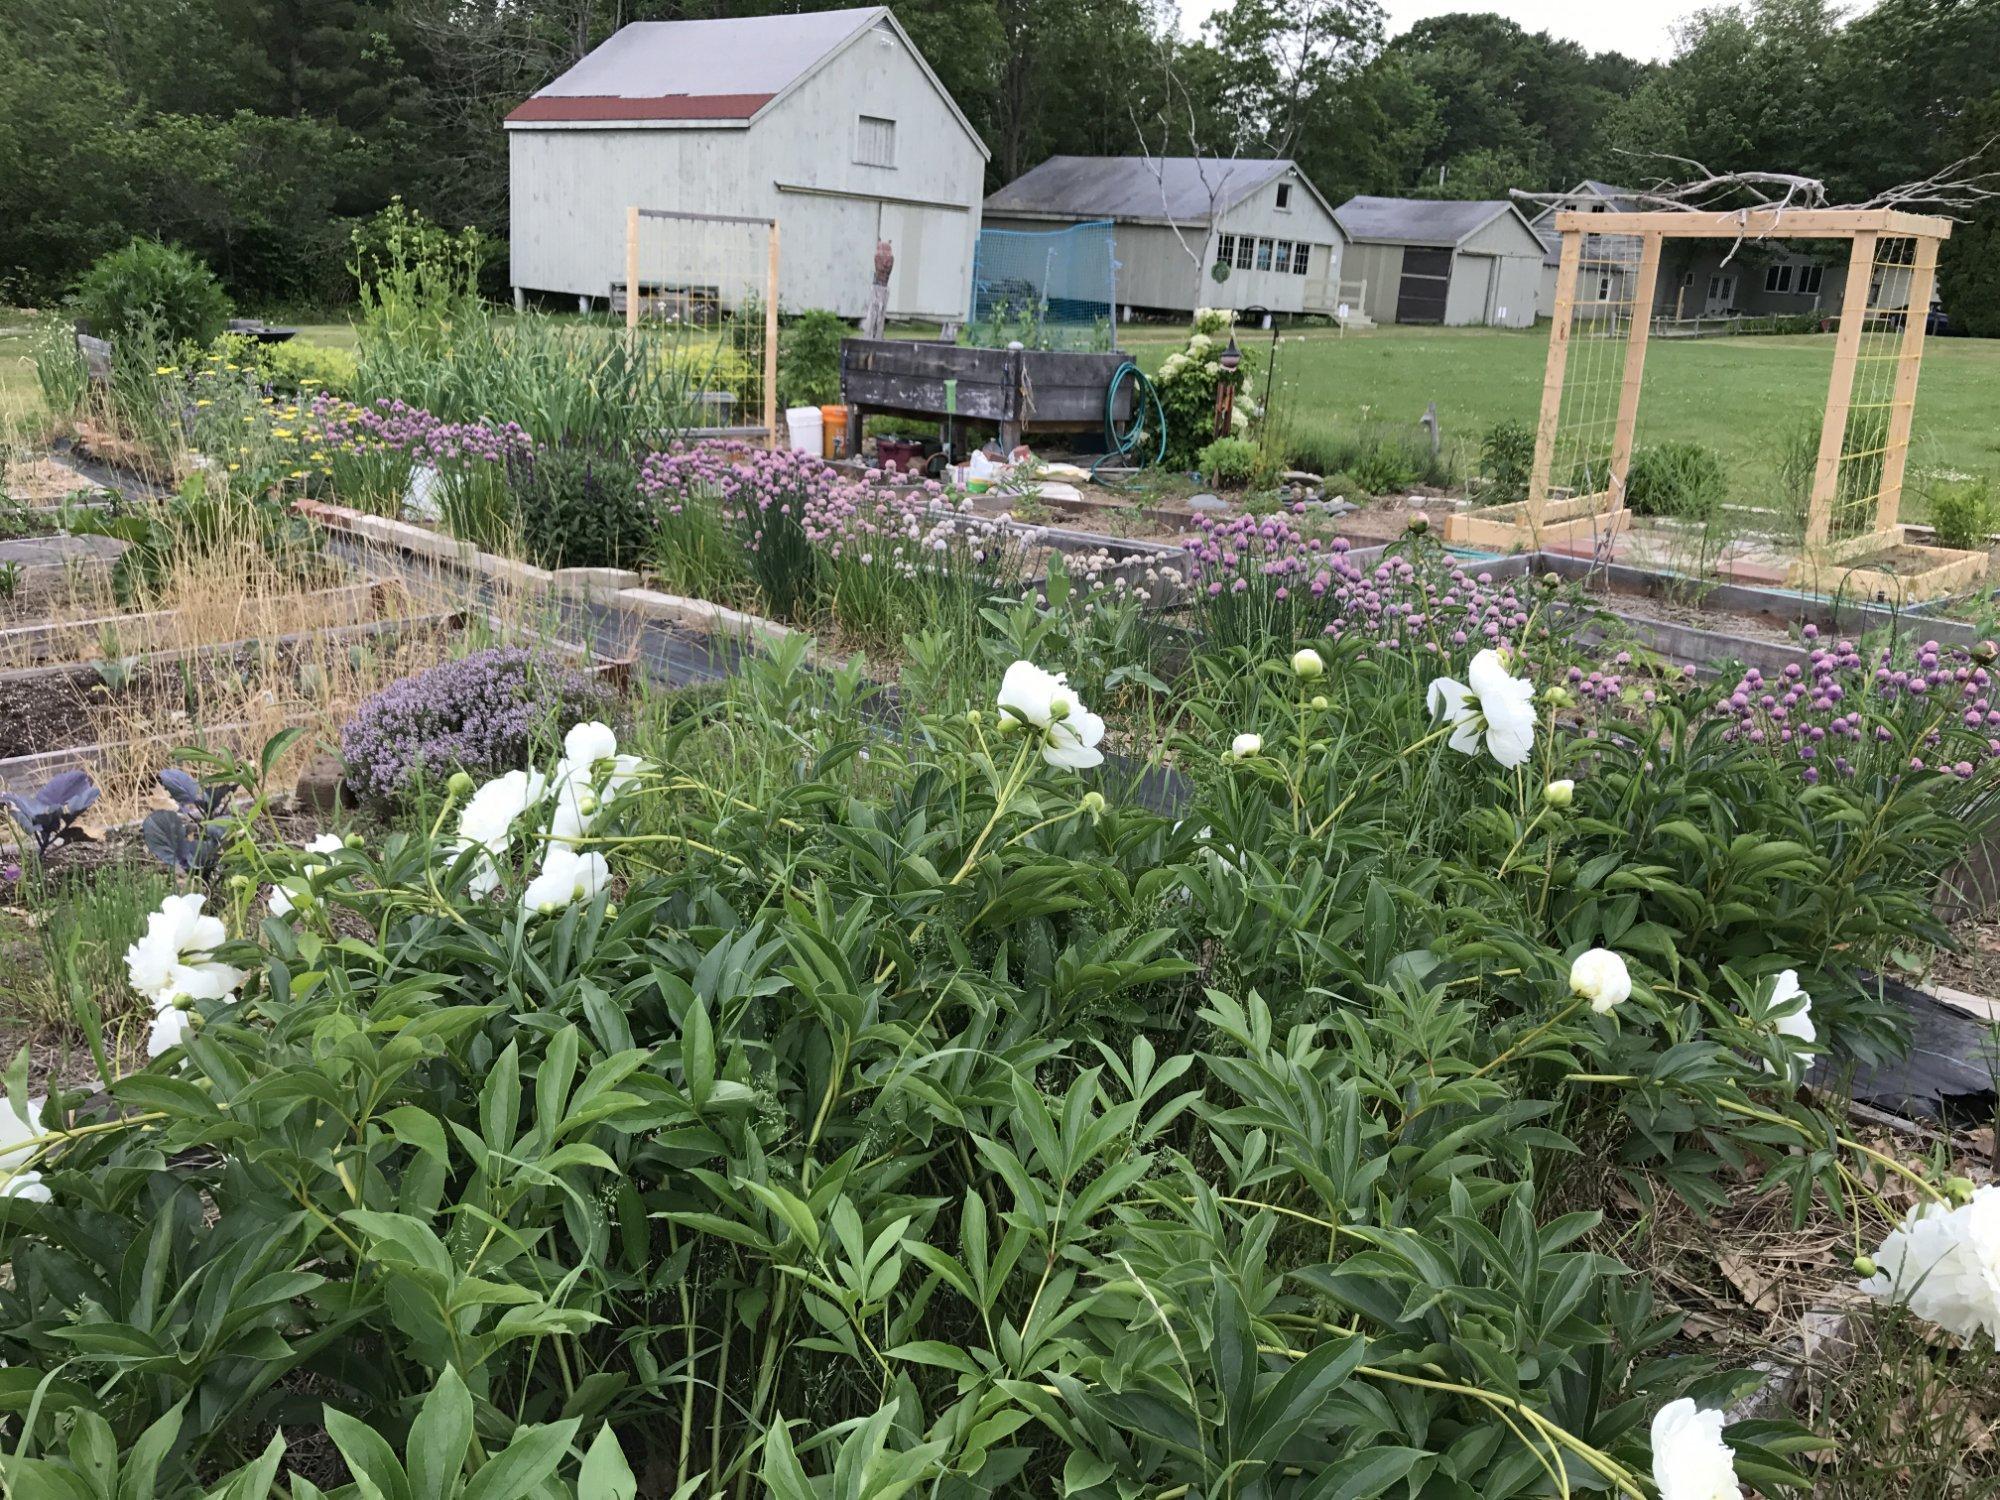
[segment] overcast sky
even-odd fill
[[[1641,59],[1662,60],[1671,50],[1671,24],[1715,0],[1523,0],[1392,0],[1384,0],[1388,18],[1387,31],[1392,37],[1422,18],[1459,11],[1494,11],[1508,17],[1530,31],[1544,31],[1576,41],[1592,51],[1616,50]],[[1192,34],[1207,16],[1230,0],[1180,0],[1183,27]]]

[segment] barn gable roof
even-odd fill
[[[1336,220],[1352,241],[1455,248],[1500,217],[1510,215],[1519,221],[1523,232],[1539,244],[1539,239],[1511,202],[1504,200],[1453,200],[1355,196],[1335,210]]]
[[[674,125],[739,128],[746,126],[877,26],[886,26],[898,38],[966,133],[977,143],[975,131],[886,5],[793,14],[628,24],[506,116],[507,128],[543,125]]]
[[[1054,156],[986,198],[984,212],[995,215],[1185,223],[1207,223],[1212,211],[1219,216],[1262,187],[1288,173],[1295,173],[1308,192],[1327,205],[1291,159],[1234,159]]]

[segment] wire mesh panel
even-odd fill
[[[999,348],[1017,340],[1029,348],[1107,351],[1112,348],[1116,268],[1114,223],[1105,219],[1045,232],[983,228],[976,243],[967,336],[971,343]]]
[[[770,438],[775,430],[774,334],[778,267],[777,227],[772,221],[639,208],[628,214],[626,278],[611,287],[612,308],[626,318],[627,327],[654,340],[689,388],[692,426],[698,431]]]
[[[1869,243],[1857,240],[1857,257],[1867,276],[1831,502],[1830,538],[1839,541],[1881,531],[1893,524],[1906,460],[1923,324],[1928,316],[1929,275],[1919,273],[1920,241],[1911,236],[1880,236]],[[1915,304],[1921,278],[1923,305]]]
[[[1578,251],[1568,353],[1564,368],[1549,485],[1551,494],[1576,496],[1621,495],[1630,451],[1618,442],[1629,352],[1635,328],[1643,329],[1652,309],[1639,305],[1643,241],[1636,234],[1584,234]]]

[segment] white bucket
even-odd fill
[[[792,450],[810,453],[817,456],[823,452],[823,420],[819,407],[797,407],[785,409],[789,446]]]

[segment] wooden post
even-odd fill
[[[768,262],[765,307],[763,378],[763,420],[767,435],[768,446],[774,449],[779,445],[776,408],[777,393],[779,265],[780,261],[779,223],[774,217],[769,227]]]
[[[626,279],[625,294],[626,302],[625,321],[628,334],[636,332],[639,316],[640,209],[636,205],[628,208],[626,230]]]
[[[1939,240],[1925,236],[1916,240],[1887,434],[1878,501],[1876,529],[1883,532],[1899,524],[1899,510],[1920,367],[1939,250]]]
[[[1526,514],[1530,531],[1538,542],[1541,517],[1550,484],[1573,316],[1574,300],[1583,236],[1579,230],[1563,234],[1559,263],[1557,284],[1534,455],[1526,504]]]
[[[1610,462],[1608,508],[1613,515],[1623,507],[1626,481],[1633,452],[1636,421],[1640,400],[1652,309],[1663,246],[1663,235],[1655,231],[1643,234],[1636,283],[1633,290],[1622,384]]]
[[[1828,543],[1860,341],[1867,316],[1871,276],[1878,238],[1874,231],[1861,231],[1854,236],[1842,304],[1827,401],[1810,500],[1805,545],[1808,552],[1824,548]]]

